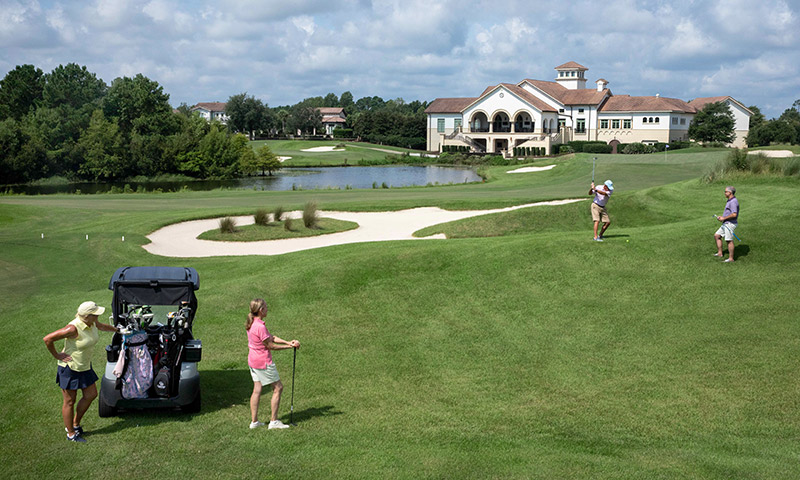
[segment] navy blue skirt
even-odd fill
[[[89,370],[81,372],[72,371],[68,366],[59,366],[57,371],[56,382],[62,390],[77,390],[82,389],[94,384],[98,379],[98,377],[91,366]]]

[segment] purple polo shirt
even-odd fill
[[[733,223],[738,225],[739,203],[737,197],[733,197],[727,201],[724,209],[723,218],[733,213],[737,213],[737,217],[732,219],[726,220],[728,222]]]

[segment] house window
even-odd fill
[[[678,118],[676,117],[672,117],[672,123],[673,125],[677,125],[678,123]]]
[[[441,118],[437,120],[437,132],[442,133],[445,131],[445,119]]]
[[[631,119],[624,119],[623,122],[623,128],[626,129],[631,129],[631,123],[632,123]]]
[[[454,119],[454,128],[457,130],[461,127],[462,123],[462,119],[457,119]]]
[[[584,113],[584,108],[579,108],[578,111],[578,113]]]
[[[649,117],[649,123],[654,123],[654,121],[653,117]]]
[[[686,119],[685,118],[681,118],[680,120],[680,124],[683,125],[687,124],[686,123]]]
[[[585,119],[577,119],[576,124],[576,133],[585,133],[586,131],[585,123]]]
[[[617,129],[620,127],[620,121],[619,119],[615,119],[613,120],[612,121],[612,128]]]
[[[647,117],[644,117],[643,119],[643,123],[647,123],[648,120]]]
[[[608,128],[608,120],[606,119],[600,121],[601,125],[601,128],[605,129]]]
[[[565,110],[562,108],[560,110],[559,108],[559,113],[564,113]]]
[[[660,118],[658,117],[655,118],[655,123],[659,123]]]

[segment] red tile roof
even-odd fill
[[[742,108],[752,115],[754,115],[752,111],[741,103],[732,97],[728,96],[719,96],[715,97],[710,97],[696,98],[688,103],[693,106],[698,111],[702,110],[707,104],[711,103],[715,103],[729,100],[735,103]]]
[[[555,82],[527,79],[520,83],[526,82],[530,84],[559,102],[565,105],[598,105],[610,92],[606,89],[598,92],[596,89],[580,89],[576,90],[568,89],[562,85]]]
[[[204,109],[213,112],[224,112],[226,108],[226,102],[202,102],[197,104],[190,110],[200,109]]]
[[[323,115],[337,115],[343,113],[343,107],[319,107],[317,110]]]
[[[599,110],[602,112],[666,112],[689,113],[697,113],[695,107],[682,100],[673,98],[650,96],[645,96],[633,97],[629,95],[619,95],[610,97]]]
[[[337,115],[326,115],[322,117],[322,123],[346,123],[345,119]]]
[[[561,65],[554,68],[557,70],[577,69],[584,70],[588,70],[588,68],[581,65],[573,61],[571,61]]]
[[[477,98],[473,97],[464,97],[462,98],[437,98],[425,109],[424,113],[460,113],[468,106],[474,102]]]

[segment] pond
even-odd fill
[[[298,189],[362,189],[381,188],[384,183],[389,187],[397,187],[478,182],[482,180],[473,168],[461,167],[417,166],[390,166],[362,167],[285,168],[271,176],[258,176],[227,180],[207,180],[172,182],[159,182],[81,183],[54,185],[22,185],[10,187],[0,187],[3,191],[11,187],[15,193],[36,194],[73,193],[78,190],[82,193],[106,193],[114,186],[122,189],[126,183],[135,190],[141,186],[148,191],[159,189],[166,192],[186,188],[193,191],[202,191],[223,188],[275,191],[282,191]]]

